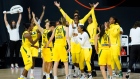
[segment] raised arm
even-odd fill
[[[40,22],[41,22],[44,16],[45,10],[45,6],[43,6],[43,10],[41,15],[40,18]]]
[[[92,7],[92,8],[87,15],[83,16],[85,17],[81,19],[80,22],[81,24],[85,24],[85,23],[89,17],[93,12],[93,8],[96,8],[98,6],[99,2],[98,1],[95,5],[94,3],[94,7]]]
[[[28,16],[30,22],[31,19],[31,12],[30,7],[26,9],[28,9]]]
[[[7,20],[7,15],[5,10],[4,17],[4,21],[6,26],[10,25],[9,24]]]
[[[47,48],[54,38],[55,34],[55,28],[48,42],[45,46],[45,48]]]
[[[56,8],[57,6],[63,16],[66,20],[67,22],[68,20],[69,24],[71,24],[71,20],[72,20],[64,11],[60,6],[60,1],[59,3],[56,1],[54,1],[54,6],[55,4]]]
[[[35,14],[32,12],[33,19],[38,28],[38,29],[41,33],[42,35],[44,31],[44,30],[38,23],[35,18]]]
[[[22,15],[19,11],[19,17],[17,23],[18,24],[20,25],[22,17]]]

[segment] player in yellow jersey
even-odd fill
[[[119,58],[120,54],[120,45],[121,47],[120,38],[120,26],[118,21],[116,17],[112,16],[111,18],[110,16],[109,23],[109,28],[108,32],[111,42],[111,48],[112,60],[112,65],[111,63],[112,68],[114,77],[116,75],[114,69],[115,71],[115,63],[119,71],[119,77],[123,77],[121,65]]]
[[[98,1],[95,5],[91,4],[89,5],[92,7],[93,7],[91,10],[92,10],[91,13],[92,11],[91,15],[92,16],[88,18],[88,23],[87,30],[90,36],[90,44],[92,45],[92,49],[91,62],[92,72],[92,76],[95,76],[93,77],[97,76],[96,71],[94,67],[94,60],[96,53],[96,51],[94,45],[94,39],[97,33],[97,28],[98,24],[96,18],[94,10],[94,8],[95,7],[100,3]]]
[[[33,63],[32,58],[31,49],[29,48],[34,47],[34,44],[38,41],[39,37],[39,35],[34,41],[32,38],[30,32],[33,28],[33,24],[27,23],[25,24],[24,25],[26,30],[23,32],[22,39],[22,45],[20,49],[20,50],[24,63],[25,66],[21,76],[19,76],[21,77],[17,79],[26,79],[28,74],[28,70],[32,67]]]
[[[53,33],[49,41],[46,46],[46,48],[50,46],[49,45],[55,36],[55,39],[53,51],[53,56],[54,66],[53,70],[54,74],[52,75],[54,75],[54,79],[58,79],[57,76],[57,70],[60,59],[64,64],[65,68],[66,79],[68,79],[69,72],[68,74],[69,70],[68,72],[68,58],[67,54],[69,54],[66,52],[68,51],[69,52],[70,48],[70,42],[69,38],[68,27],[66,27],[61,24],[62,25],[57,25],[54,31],[53,32]],[[68,44],[68,50],[67,50],[66,51],[66,40]]]
[[[52,42],[50,43],[48,48],[44,48],[52,34],[51,30],[50,29],[50,21],[49,20],[45,20],[46,24],[45,25],[45,29],[42,28],[37,22],[35,18],[35,14],[33,13],[32,13],[34,21],[42,35],[42,54],[44,69],[43,69],[46,73],[46,79],[50,79],[50,72],[52,68],[52,51],[53,43]]]
[[[35,47],[32,47],[31,50],[33,58],[33,65],[31,69],[30,78],[34,78],[33,72],[34,72],[35,61],[36,57],[38,57],[39,43],[39,39],[38,41],[35,45]],[[34,22],[31,16],[31,10],[29,6],[28,11],[28,13],[29,21],[34,24],[35,27],[34,27],[32,32],[31,33],[34,41],[35,38],[36,40],[37,34],[38,32],[40,34],[37,27]],[[41,15],[40,18],[38,18],[36,17],[38,24],[40,25],[41,22],[43,18],[45,11],[45,6],[42,6],[43,10]]]
[[[73,24],[72,23],[74,20],[67,15],[60,6],[60,5],[61,4],[56,1],[54,1],[55,6],[58,7],[61,13],[64,17],[66,20],[67,22],[68,20],[69,24]],[[91,13],[91,9],[88,14],[83,18],[79,20],[79,23],[83,25],[84,25],[86,21],[89,17]],[[78,17],[79,19],[79,11],[76,10],[74,14],[74,17]]]
[[[100,27],[100,33],[97,34],[95,38],[95,41],[94,41],[96,53],[98,54],[98,64],[100,67],[100,69],[102,73],[104,79],[107,79],[106,73],[105,69],[107,64],[107,67],[109,71],[110,79],[113,79],[112,76],[111,61],[111,55],[110,46],[111,44],[109,36],[105,33],[106,27],[108,26],[102,25]]]

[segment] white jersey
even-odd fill
[[[137,29],[133,28],[131,29],[130,32],[131,41],[131,45],[139,45],[140,43],[140,27],[135,28]]]
[[[84,48],[92,48],[89,40],[89,34],[88,36],[87,32],[83,32],[83,34],[80,34],[76,37],[75,38],[78,42],[79,44],[80,42],[81,47]]]
[[[70,24],[69,27],[69,37],[71,38],[71,42],[73,42],[77,43],[77,42],[73,37],[73,33],[79,34],[78,33],[78,29],[77,31],[78,26],[75,24],[74,23],[74,28],[72,28],[72,24]]]

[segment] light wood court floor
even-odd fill
[[[0,69],[0,79],[17,79],[20,75],[22,72],[23,68],[18,68],[20,69],[12,69],[14,70],[8,69]],[[36,67],[34,71],[34,73],[35,79],[42,79],[42,69],[38,67]],[[61,79],[65,79],[64,69],[60,69],[58,70],[59,74],[58,72],[58,78]],[[131,75],[130,79],[140,79],[140,73],[131,73]],[[100,71],[97,71],[97,75],[99,76],[92,78],[95,79],[103,79]],[[113,78],[116,79],[121,79],[119,78]],[[70,71],[71,72],[72,72],[71,68]],[[125,74],[125,72],[122,73]],[[127,79],[125,78],[124,78],[122,79]],[[29,72],[30,74],[30,71]]]

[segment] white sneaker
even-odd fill
[[[88,75],[88,79],[93,79],[92,75]]]
[[[11,64],[11,69],[14,69],[14,64]]]
[[[34,79],[34,75],[32,74],[30,74],[30,79]]]
[[[114,70],[113,73],[112,73],[115,78],[116,76],[116,74]]]
[[[85,75],[83,75],[79,78],[82,79],[87,79]]]
[[[18,69],[19,68],[18,64],[15,64],[15,68]]]

